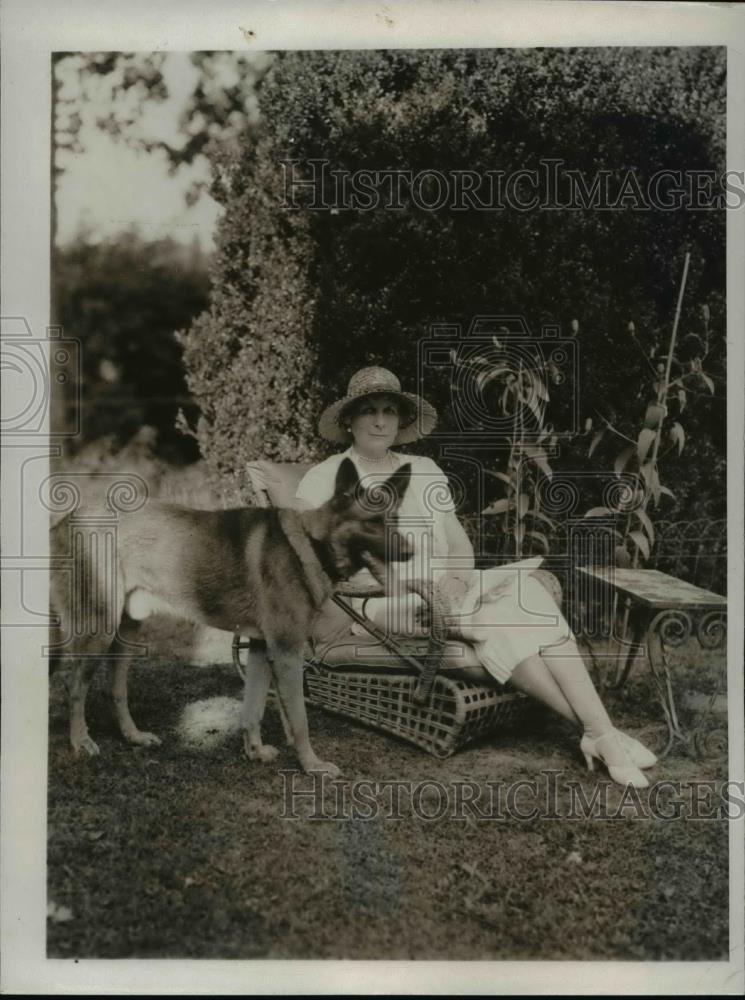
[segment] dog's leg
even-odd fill
[[[142,731],[138,728],[130,713],[128,702],[128,674],[131,660],[128,656],[117,661],[115,666],[112,689],[113,699],[117,718],[121,733],[126,741],[137,746],[154,746],[162,744],[160,738],[153,733]]]
[[[268,691],[271,681],[271,670],[267,657],[266,643],[260,639],[251,639],[245,673],[244,692],[241,716],[241,725],[244,741],[244,752],[249,759],[270,762],[276,759],[278,751],[275,747],[262,743],[261,727]]]
[[[290,746],[294,746],[295,741],[293,732],[283,704],[279,695],[275,690],[277,706],[281,721],[287,745]]]
[[[89,735],[85,715],[85,703],[88,689],[99,662],[96,658],[75,661],[68,684],[68,689],[70,712],[70,740],[73,750],[77,755],[82,749],[91,756],[99,755],[100,751],[98,746]]]
[[[101,752],[89,734],[86,721],[85,704],[90,683],[106,652],[111,639],[106,634],[105,623],[100,620],[101,609],[105,604],[105,590],[102,598],[96,575],[89,567],[89,545],[73,544],[71,519],[69,514],[50,531],[50,551],[52,555],[66,560],[74,553],[73,572],[57,568],[50,573],[50,603],[54,621],[50,634],[55,667],[70,667],[64,681],[68,696],[70,745],[76,755],[82,750],[93,757]],[[88,628],[92,621],[97,628]]]
[[[112,687],[112,693],[115,711],[121,734],[126,741],[137,746],[154,746],[162,744],[160,738],[153,733],[142,731],[138,728],[131,715],[128,702],[128,676],[132,658],[127,653],[127,644],[136,642],[140,624],[131,618],[125,612],[122,617],[118,634],[111,645],[110,654],[115,657]]]
[[[297,753],[301,766],[305,772],[318,771],[325,772],[332,777],[337,777],[341,771],[333,763],[321,761],[314,752],[310,743],[303,689],[302,652],[291,652],[276,648],[272,653],[272,669],[276,680],[278,696],[282,703],[292,732]]]

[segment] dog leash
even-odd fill
[[[418,594],[429,608],[429,631],[427,651],[422,658],[416,657],[409,652],[387,632],[379,627],[376,623],[360,614],[344,597],[363,596],[363,589],[345,588],[332,595],[332,600],[340,607],[360,626],[404,663],[415,670],[419,675],[413,695],[413,699],[416,704],[424,704],[429,700],[437,671],[441,665],[447,633],[446,609],[439,593],[431,583],[419,580],[407,582],[409,589]],[[383,592],[364,588],[364,596],[381,596]]]
[[[358,596],[382,596],[384,592],[367,586],[358,588],[353,585],[344,585],[344,590],[333,594],[331,598],[346,614],[399,659],[419,674],[412,698],[416,704],[424,704],[429,700],[436,675],[442,661],[447,633],[447,618],[443,600],[432,584],[421,581],[409,581],[409,588],[420,596],[429,608],[429,626],[428,647],[423,657],[414,656],[377,624],[358,612],[346,598]],[[233,637],[232,652],[233,663],[241,681],[245,683],[245,670],[240,658],[241,651],[250,649],[250,641],[237,634]]]

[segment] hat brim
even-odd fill
[[[319,434],[325,439],[334,443],[349,444],[350,434],[344,428],[341,421],[347,408],[370,396],[385,394],[404,401],[414,413],[414,420],[399,429],[394,445],[408,444],[427,436],[433,431],[437,424],[437,412],[434,407],[421,397],[411,393],[391,391],[386,389],[377,389],[370,392],[352,396],[347,396],[326,408],[319,419]]]

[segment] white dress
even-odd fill
[[[516,665],[537,653],[547,654],[550,646],[555,654],[572,633],[551,595],[532,574],[542,563],[540,556],[485,570],[466,570],[449,557],[445,518],[456,510],[447,478],[436,462],[421,456],[392,453],[399,465],[411,462],[412,478],[398,512],[398,531],[406,536],[415,549],[411,561],[391,565],[392,571],[389,590],[408,592],[407,581],[414,578],[438,580],[448,570],[471,576],[470,586],[459,608],[453,610],[458,618],[458,629],[474,641],[476,652],[484,667],[501,683],[507,682]],[[350,450],[333,456],[309,470],[297,488],[296,498],[316,507],[332,497],[337,470],[345,456],[355,460],[354,451]],[[363,485],[372,486],[392,474],[363,474],[358,467]],[[404,635],[411,624],[399,619],[390,625],[393,631]]]

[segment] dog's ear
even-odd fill
[[[391,495],[394,497],[394,510],[399,507],[410,483],[411,477],[411,463],[405,463],[385,482],[384,488],[391,491]]]
[[[354,495],[359,482],[359,477],[355,466],[350,458],[345,457],[340,465],[336,475],[333,500],[338,507],[339,502],[343,503],[351,501]]]

